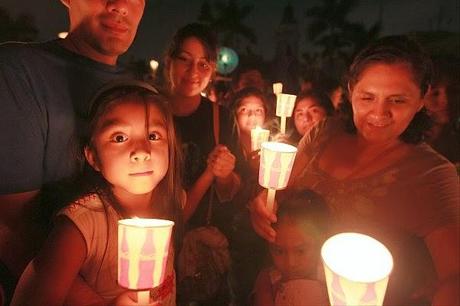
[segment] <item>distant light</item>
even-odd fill
[[[150,60],[149,64],[152,71],[156,71],[159,65],[159,62],[153,59],[151,60]]]
[[[232,72],[238,65],[239,59],[237,54],[233,49],[226,47],[220,47],[218,51],[217,64],[217,71],[221,74],[226,75]]]
[[[65,31],[63,32],[58,33],[58,37],[62,39],[66,38],[68,34],[69,33]]]

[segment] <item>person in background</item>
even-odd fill
[[[277,233],[276,240],[268,245],[273,265],[264,269],[259,273],[254,289],[254,306],[290,305],[295,306],[312,306],[329,304],[320,256],[320,248],[328,236],[329,218],[328,208],[321,197],[312,191],[302,190],[291,194],[281,203],[277,212],[277,222],[273,225]]]
[[[360,232],[374,237],[388,247],[394,258],[394,266],[389,281],[385,299],[385,305],[458,305],[460,284],[459,251],[459,180],[454,166],[423,141],[429,119],[424,110],[424,98],[429,89],[432,74],[431,61],[418,44],[403,35],[383,38],[369,45],[356,56],[348,71],[349,116],[328,119],[306,134],[300,142],[289,184],[290,188],[309,188],[323,196],[331,212],[331,234],[352,231]],[[265,209],[265,196],[261,194],[251,203],[252,222],[257,232],[270,241],[276,241],[276,233],[270,225],[277,217]]]
[[[433,148],[452,162],[458,165],[460,162],[460,81],[459,73],[460,69],[460,60],[434,59],[434,69],[435,73],[432,87],[425,99],[425,106],[434,124],[429,131],[427,141]]]
[[[44,208],[48,195],[45,191],[50,184],[71,176],[78,171],[69,144],[80,126],[80,117],[87,112],[87,103],[92,95],[107,81],[118,78],[126,78],[126,73],[117,64],[118,57],[126,51],[133,41],[145,6],[145,0],[112,1],[94,0],[60,0],[67,7],[70,24],[69,33],[65,39],[58,39],[40,43],[8,43],[0,45],[0,128],[5,136],[0,147],[0,158],[5,161],[0,166],[0,248],[0,264],[5,275],[1,275],[2,286],[12,291],[16,278],[20,275],[47,233],[46,229],[49,221]]]
[[[84,174],[70,188],[80,188],[81,192],[70,204],[58,212],[55,222],[55,226],[44,246],[22,275],[13,298],[12,305],[24,305],[32,301],[34,305],[61,305],[65,302],[77,274],[84,279],[90,290],[85,291],[85,297],[79,296],[82,304],[109,304],[130,301],[128,291],[117,284],[118,220],[135,217],[148,218],[159,218],[173,220],[180,227],[182,212],[182,204],[185,200],[185,193],[180,186],[180,157],[177,149],[172,116],[165,103],[154,88],[144,83],[129,81],[108,85],[92,102],[88,120],[88,128],[81,133],[80,161],[86,159]],[[167,261],[164,283],[153,292],[153,300],[164,305],[175,305],[175,287],[173,263],[173,248],[171,243]]]
[[[217,103],[212,102],[200,94],[206,89],[215,73],[217,53],[217,43],[216,36],[209,27],[198,23],[191,23],[180,28],[175,34],[165,56],[165,77],[178,137],[182,144],[183,157],[185,156],[183,185],[187,193],[187,200],[184,210],[184,219],[186,223],[186,233],[183,243],[196,242],[195,229],[202,229],[206,225],[214,225],[212,234],[219,235],[219,246],[226,246],[227,242],[217,230],[223,228],[216,216],[220,209],[224,215],[229,206],[225,204],[231,201],[240,187],[240,178],[235,169],[236,159],[234,154],[236,146],[236,141],[232,134],[232,121],[228,110]],[[179,277],[178,296],[182,302],[191,302],[195,299],[183,283],[185,273],[184,269],[179,269]],[[204,297],[209,305],[217,305],[227,298],[220,294]],[[209,261],[209,258],[198,258],[192,258],[197,262]],[[187,258],[186,254],[180,253],[178,259]],[[222,287],[224,292],[228,289]]]
[[[254,282],[264,260],[266,249],[264,242],[254,231],[251,225],[247,205],[260,189],[258,182],[259,162],[260,150],[254,150],[251,146],[251,130],[257,127],[268,128],[267,123],[271,121],[265,96],[259,89],[252,87],[248,87],[241,90],[234,95],[231,108],[234,119],[234,132],[238,135],[239,147],[236,151],[237,165],[238,170],[244,182],[232,202],[231,208],[221,217],[227,225],[224,233],[228,236],[230,253],[232,262],[230,267],[229,280],[232,301],[233,305],[248,305],[250,292],[253,288]]]
[[[297,95],[292,118],[290,121],[291,126],[291,133],[289,141],[294,144],[297,144],[302,137],[307,133],[317,124],[326,117],[334,115],[334,108],[331,101],[327,95],[316,90],[308,90]]]
[[[185,208],[185,219],[191,227],[203,225],[210,194],[210,187],[215,182],[216,193],[221,201],[230,200],[239,188],[240,182],[239,176],[234,172],[235,164],[235,157],[231,151],[235,144],[231,136],[232,124],[227,110],[203,97],[201,94],[208,85],[215,71],[217,52],[216,39],[215,34],[206,26],[195,22],[184,26],[177,31],[166,53],[165,60],[165,72],[171,104],[178,135],[182,143],[185,160],[184,184],[187,192],[187,204]]]

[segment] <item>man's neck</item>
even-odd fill
[[[115,66],[118,58],[117,56],[110,56],[102,54],[94,49],[83,41],[79,39],[71,34],[69,34],[65,39],[61,40],[61,45],[65,48],[70,51],[91,59],[98,62],[108,65]]]

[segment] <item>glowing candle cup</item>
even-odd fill
[[[138,305],[144,305],[149,303],[150,289],[159,285],[163,282],[168,256],[172,230],[174,222],[167,220],[134,218],[136,219],[124,219],[118,221],[118,281],[119,285],[125,288],[138,291]]]
[[[294,108],[296,97],[296,95],[293,95],[281,93],[277,95],[276,116],[281,117],[281,123],[280,125],[281,129],[281,133],[285,134],[286,126],[286,117],[291,117]]]
[[[365,305],[382,306],[390,273],[393,267],[393,262],[392,255],[383,244],[371,237],[357,233],[342,233],[331,237],[322,245],[321,254],[325,273],[329,299],[331,306],[346,305]]]
[[[261,128],[257,126],[257,127],[251,130],[251,151],[255,151],[261,149],[261,144],[268,141],[270,132],[269,130]]]
[[[259,184],[263,187],[268,189],[267,204],[268,210],[273,211],[273,206],[276,190],[280,190],[286,188],[291,172],[297,150],[297,148],[291,145],[275,142],[264,142],[261,146],[261,153],[259,173]]]

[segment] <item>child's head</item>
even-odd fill
[[[317,269],[321,246],[326,237],[329,220],[329,212],[327,207],[321,197],[317,194],[308,190],[294,192],[279,204],[277,215],[278,220],[274,227],[277,233],[275,242],[270,244],[270,252],[275,266],[282,274],[284,279],[290,279],[310,277],[315,277]]]
[[[264,125],[267,115],[267,106],[266,99],[263,93],[256,88],[249,87],[243,89],[236,93],[233,99],[232,106],[235,124],[237,124],[237,128],[240,134],[244,133],[250,135],[252,129],[257,126],[261,127]]]
[[[333,107],[332,103],[326,94],[316,91],[307,91],[303,92],[297,96],[296,101],[295,107],[293,111],[294,123],[297,133],[302,136],[309,131],[314,126],[320,121],[327,116],[332,115],[333,111]]]
[[[163,99],[154,88],[145,83],[134,81],[108,84],[93,100],[90,108],[88,128],[83,138],[84,151],[87,162],[94,170],[100,174],[113,195],[119,198],[128,195],[150,194],[161,203],[160,199],[173,201],[180,192],[176,189],[180,186],[179,167],[179,158],[172,118],[170,113]],[[157,207],[161,213],[171,217],[174,205],[166,203]]]

